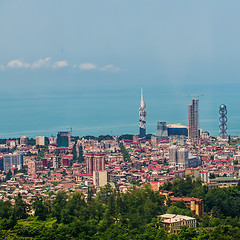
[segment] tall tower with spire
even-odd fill
[[[139,111],[139,131],[140,129],[139,135],[139,139],[141,140],[146,138],[146,110],[145,112],[146,105],[143,99],[143,91],[141,87],[141,99]]]

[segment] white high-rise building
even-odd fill
[[[7,154],[3,156],[3,169],[4,171],[8,171],[10,169],[15,167],[19,169],[18,170],[23,168],[23,155],[21,154]]]
[[[188,168],[188,150],[184,148],[182,148],[178,150],[178,169],[184,169]]]
[[[176,170],[179,170],[188,168],[189,163],[188,150],[184,148],[180,148],[180,149],[175,145],[174,145],[169,148],[169,165],[175,167]]]
[[[169,150],[169,165],[172,166],[176,167],[176,166],[178,163],[178,155],[177,157],[178,147],[175,145],[174,145],[170,147]]]
[[[98,187],[102,187],[106,185],[107,183],[107,171],[93,171],[93,184]]]

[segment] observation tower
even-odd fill
[[[227,137],[227,110],[226,105],[222,104],[221,104],[219,108],[219,135],[222,139],[226,139]]]

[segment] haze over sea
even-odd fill
[[[92,135],[96,136],[104,134],[119,135],[126,133],[138,134],[138,111],[140,95],[140,91],[139,87],[129,86],[122,88],[91,88],[61,91],[45,92],[41,94],[32,94],[8,96],[1,95],[2,106],[0,110],[1,117],[0,133],[0,137],[18,137],[24,135],[31,137],[39,135],[43,135],[47,136],[56,135],[58,130],[68,130],[72,127],[72,135],[77,136]],[[187,104],[191,102],[191,96],[187,94],[198,93],[203,93],[199,105],[199,121],[200,127],[205,131],[209,131],[211,135],[218,135],[218,108],[221,103],[226,103],[228,111],[228,133],[231,135],[240,135],[239,122],[240,117],[238,100],[240,95],[237,89],[224,89],[228,92],[221,91],[222,87],[201,85],[197,87],[177,86],[160,85],[162,86],[148,87],[147,85],[144,89],[144,95],[147,106],[147,133],[155,133],[156,129],[156,122],[159,120],[167,121],[167,123],[181,123],[187,126]]]
[[[240,0],[184,1],[174,0],[170,1],[160,0],[133,0],[129,1],[119,0],[71,0],[33,1],[1,0],[0,5],[0,117],[0,138],[43,135],[47,136],[56,135],[58,131],[73,129],[72,136],[96,135],[119,135],[127,133],[138,134],[138,110],[140,102],[140,87],[144,88],[144,96],[147,106],[147,133],[155,133],[157,120],[187,125],[187,107],[193,95],[203,95],[199,100],[199,126],[205,131],[209,131],[211,135],[218,135],[218,109],[220,104],[226,104],[228,111],[228,134],[233,135],[240,135],[240,113],[239,108],[240,70],[240,32],[239,28],[240,16]]]

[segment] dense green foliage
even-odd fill
[[[101,135],[96,139],[100,142],[104,140],[113,140],[113,137],[109,135]]]
[[[81,163],[85,161],[83,154],[83,149],[81,144],[78,149],[79,156],[77,156],[77,148],[76,150],[77,144],[75,143],[73,147],[73,152],[72,150],[73,158],[71,161],[71,165],[74,163],[79,162],[77,163]]]
[[[113,140],[113,137],[109,135],[101,135],[97,137],[89,135],[87,136],[83,136],[82,138],[89,140],[98,140],[99,142],[105,140]]]
[[[40,196],[32,198],[31,207],[34,211],[34,216],[29,217],[27,213],[31,208],[23,201],[20,195],[16,197],[14,206],[9,202],[4,202],[0,200],[0,239],[144,239],[148,240],[163,239],[167,240],[202,239],[240,239],[240,220],[239,216],[240,190],[239,186],[220,189],[209,189],[201,184],[199,180],[193,181],[188,177],[184,180],[177,179],[171,183],[167,183],[162,186],[162,189],[173,191],[176,196],[184,196],[202,197],[205,201],[206,215],[201,219],[198,218],[198,229],[183,227],[178,234],[168,233],[162,226],[158,216],[166,212],[171,213],[190,215],[190,211],[182,201],[178,202],[171,206],[164,206],[164,197],[160,196],[157,192],[152,191],[148,185],[138,189],[136,188],[129,189],[126,193],[120,193],[117,189],[113,189],[108,185],[101,189],[94,198],[90,188],[87,193],[87,201],[83,194],[77,191],[69,195],[63,191],[59,191],[52,203]]]
[[[78,162],[81,163],[82,163],[86,160],[84,158],[82,145],[80,145],[79,149],[79,153]]]
[[[91,135],[86,135],[88,136],[83,136],[81,139],[83,138],[89,140],[96,140],[96,137]]]
[[[131,162],[130,156],[128,152],[124,146],[123,143],[121,143],[119,144],[120,150],[124,158],[124,161],[127,162]]]
[[[185,180],[181,179],[177,179],[173,181],[173,183],[168,182],[163,185],[160,189],[165,190],[172,191],[176,197],[186,196],[187,197],[197,197],[203,199],[205,204],[204,208],[207,213],[211,215],[214,214],[214,216],[222,218],[223,217],[240,217],[240,185],[227,188],[218,188],[208,189],[207,185],[202,185],[202,182],[199,180],[192,181],[192,180],[188,175]]]
[[[14,206],[7,202],[0,201],[0,217],[2,222],[0,232],[0,238],[10,238],[39,239],[115,239],[119,238],[121,239],[135,239],[135,236],[142,236],[141,239],[155,239],[156,236],[167,236],[165,229],[158,229],[159,224],[157,216],[165,212],[164,198],[151,190],[149,186],[140,189],[132,188],[126,194],[122,194],[108,185],[100,191],[95,198],[92,198],[92,194],[90,190],[87,203],[82,193],[76,192],[69,196],[63,191],[59,191],[53,202],[51,203],[39,196],[33,199],[32,206],[35,212],[33,217],[27,217],[28,205],[26,205],[19,195]]]
[[[43,146],[40,151],[36,159],[38,161],[42,158],[44,158],[46,150],[47,150],[47,146]]]
[[[126,140],[133,140],[133,135],[131,134],[126,134],[119,136],[119,138],[117,139],[121,140],[125,139]]]
[[[72,151],[73,157],[71,161],[71,165],[77,161],[77,155],[76,146],[76,142],[73,146],[73,150]]]

